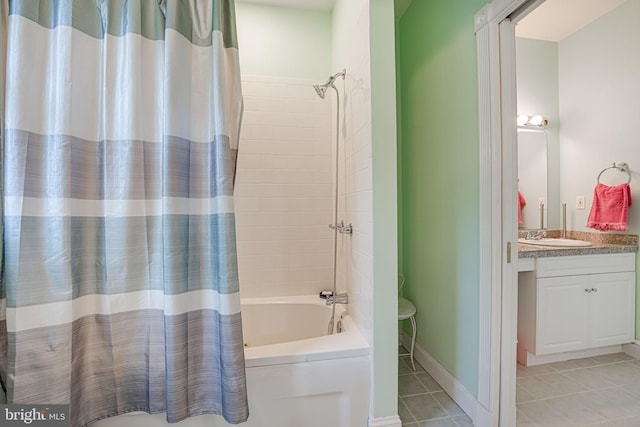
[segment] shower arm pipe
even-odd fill
[[[333,86],[334,81],[340,77],[344,80],[346,75],[346,69],[343,69],[343,70],[337,73],[332,76],[330,76],[325,84],[326,85],[331,87],[338,93],[337,89]]]

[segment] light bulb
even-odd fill
[[[527,115],[522,114],[517,117],[517,125],[519,126],[523,126],[528,122],[529,118]]]
[[[541,126],[544,122],[544,118],[540,115],[536,115],[532,117],[531,118],[529,121],[530,124],[536,126]]]

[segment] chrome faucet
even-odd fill
[[[328,296],[326,299],[326,305],[328,306],[332,305],[336,303],[341,304],[348,304],[348,293],[346,292],[341,292],[343,293],[338,293],[335,297],[333,296]]]
[[[329,224],[329,228],[333,230],[337,230],[339,233],[344,234],[352,234],[353,230],[353,228],[352,224],[346,225],[345,226],[344,221],[341,221],[340,224]]]
[[[566,239],[566,203],[563,203],[562,206],[562,238],[565,239]]]
[[[528,231],[525,237],[526,240],[539,240],[544,237],[546,237],[546,232],[543,230],[539,230],[537,231]]]

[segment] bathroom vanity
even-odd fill
[[[636,285],[635,272],[637,240],[635,244],[596,244],[587,248],[533,248],[526,245],[519,245],[518,269],[519,273],[518,308],[518,361],[527,366],[619,351],[620,345],[635,342],[635,291]]]

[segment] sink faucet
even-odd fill
[[[546,233],[543,229],[538,231],[528,231],[525,237],[526,240],[539,240],[544,237],[546,237]]]
[[[346,292],[341,292],[343,293],[338,293],[335,297],[333,296],[328,296],[326,299],[326,305],[330,306],[331,305],[336,303],[341,304],[348,304],[348,293]]]

